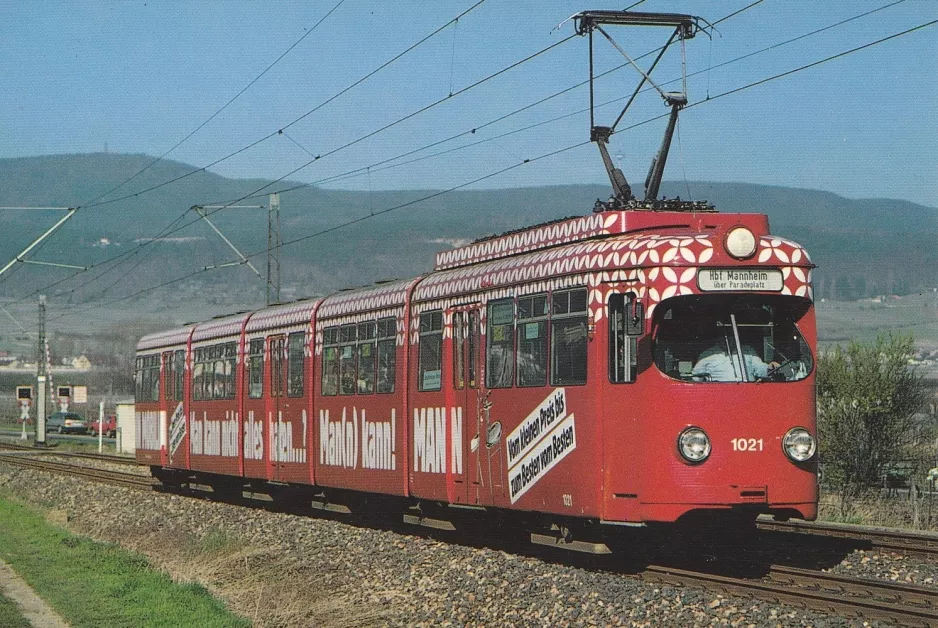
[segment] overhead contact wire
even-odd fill
[[[360,223],[375,217],[437,197],[499,175],[529,163],[537,161],[590,144],[591,142],[585,141],[546,153],[537,157],[528,159],[470,181],[391,208],[386,209],[336,226],[283,243],[281,247],[291,245],[333,232],[345,227]],[[712,97],[708,100],[703,100],[687,105],[685,109],[710,102],[820,65],[937,24],[938,20],[934,20],[822,59],[727,91]],[[57,320],[79,312],[114,304],[174,283],[188,279],[207,271],[205,268],[136,292],[103,304],[97,304],[83,310],[72,310],[53,319]],[[266,253],[266,249],[245,257],[250,258]],[[646,121],[662,118],[671,115],[666,113]]]
[[[375,163],[311,182],[277,190],[279,194],[326,183],[339,181],[358,176],[367,170],[372,172],[381,171],[410,164],[474,147],[489,142],[588,112],[588,108],[561,115],[487,138],[424,156],[393,164],[389,163],[467,135],[474,134],[478,131],[588,83],[584,81],[466,131],[456,134],[444,139]],[[825,31],[907,1],[898,0],[893,2],[784,41],[776,43],[758,50],[689,74],[688,78],[735,63]],[[758,4],[764,0],[760,0],[712,23],[717,24]],[[629,126],[621,130],[629,130],[670,115],[664,114]],[[598,104],[599,108],[621,101],[626,97],[620,97]],[[629,65],[624,64],[600,74],[598,78]],[[635,58],[638,60],[657,52],[659,48]],[[661,84],[666,85],[681,79],[672,79]],[[640,93],[649,91],[653,88],[644,88]]]
[[[255,146],[279,134],[283,134],[284,129],[288,128],[310,115],[314,112],[382,70],[434,36],[438,34],[450,25],[457,22],[460,18],[464,17],[485,2],[485,0],[479,0],[479,1],[428,35],[424,37],[387,61],[377,68],[359,79],[328,99],[276,131],[271,133],[240,149],[207,165],[151,187],[122,197],[84,206],[85,208],[96,207],[136,197],[171,184],[203,171]],[[183,214],[160,232],[156,237],[150,240],[151,242],[179,230],[183,229],[192,224],[198,223],[198,220],[189,222],[175,230],[166,232],[177,222],[185,216],[185,211]],[[86,272],[91,268],[109,263],[125,256],[130,253],[130,250],[119,255],[94,265],[85,271],[81,271],[73,274],[63,280],[54,283],[52,286],[57,285],[74,277],[82,272]],[[279,181],[293,173],[289,173],[275,182]],[[32,294],[37,294],[44,289],[40,289]],[[297,142],[288,136],[288,139],[298,144]],[[221,210],[215,210],[207,214],[210,214]],[[83,285],[85,285],[94,280],[90,280]],[[338,6],[338,5],[333,8],[333,12]],[[75,288],[78,289],[83,286],[79,286]],[[29,298],[30,295],[23,298]],[[260,190],[256,190],[253,194]],[[322,22],[322,19],[317,25]]]
[[[444,30],[451,24],[483,4],[485,0],[480,0],[451,20],[392,58],[305,113],[285,125],[261,138],[237,150],[202,167],[170,180],[130,195],[98,203],[88,207],[95,207],[140,196],[208,169],[233,157],[259,144],[280,134],[285,130],[293,126],[371,77]]]
[[[710,99],[712,100],[756,86],[775,79],[783,77],[808,68],[813,67],[840,57],[842,57],[852,53],[889,40],[898,37],[905,35],[920,29],[934,25],[937,21],[932,21],[893,35],[875,41],[838,54],[834,55],[813,63],[805,65],[787,72],[779,74],[769,78],[754,82],[742,87],[719,94]],[[634,128],[635,126],[668,116],[664,114],[632,126],[627,128]],[[181,281],[191,276],[193,276],[190,274],[173,281]],[[695,106],[707,101],[700,101],[687,106],[690,107]],[[473,182],[469,182],[459,187],[464,187],[465,185],[469,185]],[[495,176],[495,174],[499,174],[503,171],[498,172],[488,176]],[[413,202],[418,202],[426,199],[419,199]],[[160,285],[151,289],[162,287],[163,283]],[[582,143],[569,148],[573,148],[577,146],[583,145]],[[375,215],[379,215],[385,212],[380,212]],[[517,164],[513,167],[516,167],[521,164]],[[198,271],[196,274],[205,271]],[[623,129],[621,132],[629,129]],[[897,2],[892,4],[898,4]],[[892,6],[891,4],[886,6]],[[567,150],[566,148],[561,150]]]
[[[220,108],[214,112],[211,116],[160,156],[154,159],[137,172],[113,188],[89,201],[84,206],[95,206],[94,203],[118,190],[161,161],[192,137],[213,120],[249,89],[310,35],[334,12],[346,1],[340,0],[324,16],[276,59]]]

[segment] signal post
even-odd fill
[[[26,425],[30,417],[30,411],[32,400],[33,387],[30,385],[17,386],[16,395],[18,402],[20,406],[21,414],[20,420],[22,425],[21,440],[27,440]]]

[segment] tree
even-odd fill
[[[920,377],[908,364],[913,351],[912,336],[890,334],[878,337],[874,343],[851,342],[845,350],[838,346],[833,352],[820,355],[818,362],[818,418],[822,459],[826,478],[841,495],[841,516],[846,517],[854,499],[869,488],[879,486],[887,469],[903,458],[903,451],[921,441],[922,430],[926,428],[918,411],[924,406],[927,394]]]

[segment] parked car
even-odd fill
[[[90,435],[95,436],[100,432],[104,434],[105,437],[112,438],[116,436],[117,421],[116,416],[112,414],[105,416],[103,422],[96,419],[89,421],[89,431]]]
[[[82,416],[72,412],[56,412],[49,416],[46,421],[46,431],[51,432],[85,434],[88,430],[86,421]]]

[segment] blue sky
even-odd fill
[[[0,0],[0,158],[50,154],[100,152],[163,154],[212,115],[308,31],[338,2],[20,2]],[[938,25],[737,94],[685,110],[664,179],[735,181],[825,189],[850,197],[894,197],[938,207]],[[582,9],[622,8],[626,5],[563,0],[531,2],[487,0],[457,22],[359,86],[275,136],[210,168],[224,176],[280,178],[310,160],[459,90],[573,33],[572,24],[556,25]],[[474,0],[425,2],[345,0],[325,21],[205,127],[167,156],[199,167],[214,162],[287,125],[474,4]],[[687,43],[688,87],[692,103],[938,18],[938,0],[909,0],[820,34],[717,69],[707,68],[883,5],[888,1],[819,2],[768,0],[720,24],[712,41],[702,34]],[[374,163],[476,127],[586,79],[587,39],[574,38],[537,58],[367,140],[322,159],[288,177],[311,183]],[[492,137],[588,107],[587,88],[580,88],[436,149],[488,141],[441,157],[327,184],[353,188],[443,188],[462,184],[517,163],[588,140],[589,116],[580,114],[500,138]],[[487,179],[476,187],[607,182],[596,147],[585,145]],[[610,149],[631,182],[642,182],[665,125],[661,119],[615,136]],[[750,3],[647,0],[636,10],[688,12],[714,21]],[[664,30],[611,28],[611,32],[630,55],[638,56],[665,42]],[[639,78],[626,68],[601,81],[596,92],[600,102],[629,94]],[[656,92],[644,92],[624,119],[621,128],[667,112]],[[680,50],[671,50],[653,75],[662,82],[680,76]],[[604,41],[595,42],[599,69],[622,64],[622,57]],[[597,122],[610,124],[619,108],[601,108]]]

